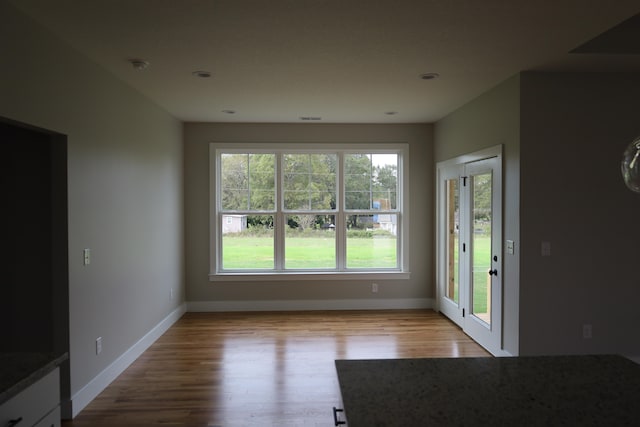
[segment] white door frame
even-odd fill
[[[483,150],[467,154],[445,161],[437,163],[436,217],[437,221],[436,232],[436,309],[448,317],[457,324],[470,336],[494,355],[504,355],[502,339],[502,279],[503,275],[502,266],[503,251],[502,246],[502,161],[503,145],[497,145]],[[457,305],[445,297],[445,291],[447,284],[447,230],[445,217],[446,213],[446,197],[444,185],[445,179],[451,179],[451,175],[457,173],[462,177],[466,164],[492,158],[496,159],[493,170],[494,193],[492,239],[492,258],[496,254],[497,260],[492,263],[492,269],[497,270],[498,274],[492,277],[491,309],[491,321],[489,326],[470,315],[467,305],[470,300],[468,289],[470,280],[461,267],[460,272],[459,305]],[[467,208],[460,197],[460,212]],[[468,239],[469,232],[466,239],[461,235],[460,243]],[[460,218],[461,228],[465,218]]]

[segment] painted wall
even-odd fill
[[[190,303],[189,309],[282,309],[315,308],[320,309],[420,305],[429,304],[434,295],[433,278],[433,188],[432,125],[346,125],[312,124],[230,124],[186,123],[184,136],[185,152],[185,218],[187,299]],[[367,142],[408,142],[410,146],[410,205],[411,227],[410,260],[411,280],[379,280],[379,293],[371,293],[371,281],[331,281],[327,280],[312,282],[285,281],[209,282],[209,264],[209,143],[214,141],[229,142],[335,142],[362,142],[365,147]]]
[[[472,101],[436,123],[435,130],[434,161],[439,162],[499,144],[503,144],[503,190],[504,194],[503,205],[503,239],[515,241],[515,253],[511,255],[503,254],[503,349],[513,355],[518,355],[519,292],[518,288],[519,278],[519,226],[520,122],[520,76],[515,76]]]
[[[69,300],[70,334],[70,393],[74,396],[178,306],[182,299],[184,286],[183,245],[183,171],[182,127],[180,122],[92,62],[85,58],[4,2],[0,2],[0,50],[4,59],[0,72],[0,116],[68,135]],[[83,248],[91,248],[91,265],[82,266]],[[96,337],[102,337],[103,349],[100,355],[95,354]],[[169,297],[173,288],[174,298]]]
[[[638,101],[640,97],[640,74],[570,73],[524,73],[521,78],[522,119],[521,126],[521,219],[520,340],[521,354],[596,353],[617,353],[640,357],[640,309],[640,280],[638,265],[640,258],[640,195],[627,190],[621,178],[620,165],[623,150],[640,132]],[[551,257],[541,257],[541,241],[551,242]],[[592,324],[593,338],[583,339],[583,324]]]

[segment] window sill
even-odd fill
[[[331,280],[406,280],[410,279],[410,272],[391,271],[382,271],[378,272],[372,271],[359,271],[357,272],[276,272],[272,273],[264,272],[255,272],[257,273],[245,272],[215,273],[209,275],[209,281],[213,282],[244,281],[308,281]]]

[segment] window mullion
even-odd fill
[[[402,245],[403,239],[397,237],[396,242],[396,252],[398,255],[396,260],[397,262],[396,267],[401,269],[403,265],[403,260],[404,252],[402,249]],[[396,232],[397,236],[402,236],[402,218],[401,213],[397,212],[396,215]]]
[[[370,155],[369,170],[369,210],[373,210],[373,155]]]
[[[307,208],[312,210],[311,182],[312,170],[311,158],[311,155],[307,155],[307,177],[306,182],[307,186],[306,190],[307,194]]]
[[[251,209],[251,158],[251,154],[249,153],[246,155],[247,159],[247,205],[246,209],[250,211]]]
[[[336,225],[335,231],[336,235],[336,266],[338,271],[344,271],[346,268],[346,226],[345,207],[344,156],[344,152],[338,152],[338,164],[336,170],[337,187],[336,188],[336,213],[335,217]]]
[[[276,181],[275,185],[276,189],[276,210],[274,222],[274,247],[275,269],[276,271],[280,271],[284,270],[284,257],[285,253],[284,249],[285,243],[285,217],[283,211],[284,206],[283,189],[283,175],[284,173],[282,165],[282,152],[276,152]]]

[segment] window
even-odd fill
[[[407,193],[408,175],[406,162],[408,149],[406,144],[363,145],[315,145],[308,149],[301,149],[299,144],[281,144],[272,149],[265,149],[259,144],[229,144],[213,143],[211,147],[211,278],[221,277],[227,280],[231,276],[274,276],[316,277],[324,275],[346,274],[360,279],[363,274],[408,274],[407,232],[408,226],[408,201],[402,196]]]

